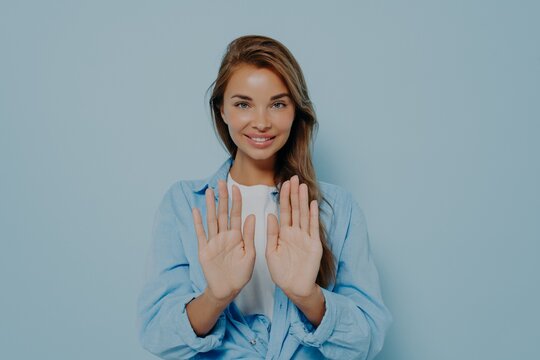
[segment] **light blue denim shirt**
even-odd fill
[[[222,313],[210,333],[202,337],[197,336],[191,327],[186,310],[186,303],[202,294],[207,285],[202,268],[198,260],[198,245],[191,211],[193,207],[199,208],[203,217],[203,225],[207,234],[205,195],[207,186],[215,189],[216,202],[218,198],[217,179],[226,179],[233,161],[230,156],[211,177],[206,179],[177,181],[166,191],[154,218],[151,264],[146,282],[137,300],[137,320],[139,340],[143,348],[163,359],[373,359],[382,348],[386,333],[394,319],[382,300],[378,274],[371,252],[365,216],[350,192],[336,185],[319,181],[320,190],[333,206],[333,212],[326,202],[320,202],[320,216],[327,228],[329,246],[336,259],[337,275],[336,282],[322,289],[326,310],[320,324],[315,328],[293,302],[276,286],[272,321],[262,314],[243,315],[233,300]],[[280,196],[276,190],[272,196]]]

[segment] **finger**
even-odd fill
[[[290,200],[290,180],[286,180],[282,185],[280,192],[280,226],[291,226]]]
[[[219,199],[218,206],[218,232],[228,231],[228,191],[224,181],[218,180]]]
[[[242,216],[242,207],[241,194],[239,189],[234,183],[232,186],[232,194],[231,217],[231,229],[236,229],[240,231],[241,230]]]
[[[291,196],[292,222],[292,226],[294,227],[298,227],[300,226],[299,219],[300,215],[299,202],[299,179],[297,175],[294,175],[291,179]]]
[[[208,237],[211,239],[217,235],[218,229],[217,221],[216,217],[215,198],[213,189],[207,188],[205,193],[206,201],[207,214],[206,215],[207,219]]]
[[[266,253],[268,253],[277,250],[278,242],[279,227],[277,217],[273,214],[268,214],[267,219],[267,238]]]
[[[310,217],[310,237],[314,239],[319,239],[320,241],[319,232],[319,212],[318,201],[316,200],[312,200],[310,206],[311,206]]]
[[[207,244],[207,240],[205,232],[203,227],[201,214],[197,208],[193,208],[192,211],[193,219],[199,246],[199,250],[200,249],[204,248]]]
[[[255,228],[255,215],[250,213],[246,218],[243,229],[243,238],[245,250],[246,254],[255,254],[254,240]]]
[[[310,214],[309,207],[308,188],[306,184],[302,183],[299,187],[299,192],[300,214],[300,225],[301,229],[308,233],[309,233]]]

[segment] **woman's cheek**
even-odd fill
[[[251,120],[251,115],[249,113],[245,112],[238,115],[238,119],[243,123],[248,122]]]

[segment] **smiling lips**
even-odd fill
[[[253,134],[255,135],[246,135],[247,138],[249,143],[258,148],[263,148],[269,146],[273,141],[275,137],[276,136],[270,137],[272,136],[264,136]]]

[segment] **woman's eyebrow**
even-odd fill
[[[280,93],[282,94],[278,94],[271,97],[270,100],[274,100],[283,97],[289,97],[290,99],[290,94],[288,93]],[[236,95],[231,96],[231,98],[237,97],[246,100],[252,100],[252,98],[248,96],[239,94],[234,94]]]

